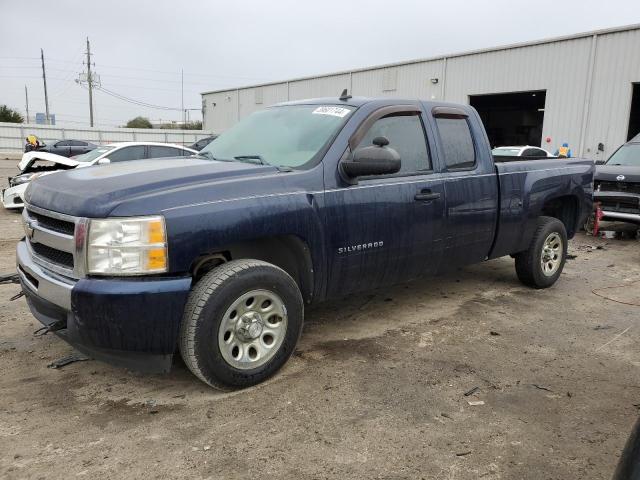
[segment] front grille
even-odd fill
[[[640,183],[621,182],[601,181],[595,181],[595,186],[596,191],[601,191],[606,192],[610,191],[631,193],[640,194]]]
[[[84,253],[82,244],[78,253],[75,235],[78,234],[84,240],[88,220],[52,211],[26,203],[26,207],[23,211],[23,219],[26,236],[26,240],[35,263],[48,270],[69,278],[81,278],[84,274]]]
[[[72,254],[38,243],[31,243],[31,247],[35,254],[47,261],[62,266],[66,268],[73,269],[74,265],[74,259]]]
[[[636,214],[640,213],[640,209],[639,204],[637,198],[600,198],[599,201],[601,205],[601,209],[606,211],[610,211],[622,213],[627,213]]]
[[[31,210],[27,209],[29,217],[37,221],[41,226],[50,230],[72,236],[74,233],[75,223],[55,218],[39,214]]]

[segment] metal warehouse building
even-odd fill
[[[282,101],[337,95],[346,87],[352,95],[435,99],[470,104],[478,110],[484,122],[492,145],[537,145],[553,151],[564,142],[568,142],[575,155],[596,159],[606,158],[621,144],[640,131],[640,24],[556,38],[368,68],[225,90],[202,93],[204,126],[208,131],[221,132],[252,112]]]

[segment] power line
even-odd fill
[[[117,93],[103,87],[98,87],[97,90],[119,99],[126,102],[149,108],[157,109],[162,110],[179,111],[183,110],[181,108],[171,107],[152,104],[145,102],[133,99]]]

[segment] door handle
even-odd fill
[[[434,200],[440,198],[441,194],[438,192],[434,192],[433,193],[431,189],[424,189],[420,191],[413,198],[417,201],[429,201]]]

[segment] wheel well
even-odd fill
[[[555,217],[563,223],[567,232],[568,238],[572,238],[575,234],[578,220],[578,202],[575,196],[567,195],[547,200],[542,209],[541,214],[546,216]]]
[[[231,260],[242,259],[253,259],[266,261],[283,269],[295,280],[305,300],[309,302],[313,295],[314,270],[310,252],[306,243],[298,237],[293,235],[285,235],[258,239],[231,244],[202,255],[195,259],[191,266],[190,272],[196,282],[207,272],[221,264]]]

